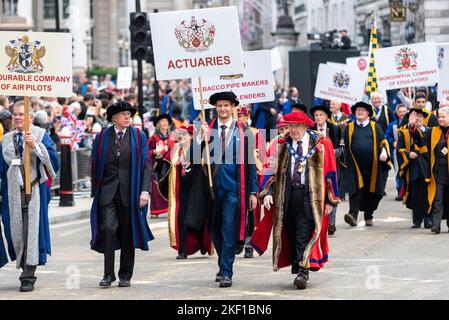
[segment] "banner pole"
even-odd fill
[[[25,142],[24,158],[25,180],[25,202],[28,204],[31,200],[31,194],[30,171],[30,146],[26,143]],[[25,109],[24,107],[25,121],[25,131],[24,129],[25,134],[28,134],[30,129],[30,111],[29,113],[30,105],[30,98],[27,96],[24,97],[24,101]]]
[[[206,157],[206,161],[208,173],[209,181],[209,187],[212,199],[213,201],[214,199],[214,195],[212,177],[211,166],[210,161],[210,157],[209,142],[205,140]],[[203,98],[202,80],[200,76],[198,79],[199,85],[200,100],[201,110],[201,120],[203,123],[206,122],[205,111],[203,99]]]

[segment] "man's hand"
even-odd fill
[[[393,143],[393,147],[396,148],[397,146],[397,141],[394,141]]]
[[[274,108],[270,108],[270,112],[273,116],[277,114],[277,110]]]
[[[325,216],[327,216],[331,214],[333,210],[334,207],[330,204],[325,204]]]
[[[24,141],[29,145],[32,150],[36,149],[36,145],[35,138],[30,134],[32,133],[28,132],[24,135]]]
[[[271,208],[272,203],[273,205],[273,197],[269,195],[267,195],[266,197],[265,195],[264,202],[263,200],[264,204],[264,205],[267,210],[270,210]]]
[[[249,207],[249,211],[252,211],[256,209],[257,207],[257,202],[258,204],[257,197],[254,195],[250,195],[249,202],[250,206]]]
[[[379,160],[383,162],[387,161],[388,158],[387,155],[383,154],[381,154],[379,158],[381,159]]]
[[[206,140],[207,135],[209,131],[209,124],[208,126],[207,122],[202,122],[200,129],[200,137],[204,140]]]
[[[150,196],[148,192],[143,191],[142,193],[141,191],[140,200],[140,208],[142,208],[149,203]]]
[[[414,152],[410,152],[410,157],[411,159],[415,159],[419,156]]]

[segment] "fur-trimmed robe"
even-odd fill
[[[55,178],[59,168],[57,153],[53,142],[45,130],[31,125],[30,130],[41,150],[41,157],[30,149],[30,182],[37,180],[37,183],[31,188],[32,194],[28,212],[29,221],[28,226],[28,249],[26,255],[26,264],[30,266],[45,265],[47,261],[47,255],[51,254],[50,234],[48,216],[48,206],[51,196],[51,180]],[[0,174],[1,186],[0,217],[4,226],[4,230],[10,258],[16,261],[16,267],[20,268],[24,252],[22,212],[21,207],[21,193],[19,181],[19,167],[11,166],[12,160],[16,158],[14,146],[14,131],[4,135],[0,149]],[[7,263],[6,256],[0,229],[0,267]]]
[[[328,248],[327,233],[329,217],[324,214],[326,199],[335,206],[340,202],[338,195],[338,187],[336,171],[336,164],[334,150],[331,140],[318,132],[314,132],[320,137],[318,141],[311,136],[309,142],[309,150],[315,145],[320,143],[316,153],[308,160],[305,172],[308,176],[309,189],[312,209],[315,225],[315,229],[302,258],[302,266],[313,271],[318,271],[328,259]],[[291,251],[286,229],[283,224],[284,208],[284,200],[286,184],[286,175],[290,173],[288,166],[290,156],[285,142],[289,136],[287,132],[272,142],[277,146],[278,165],[275,175],[266,175],[259,196],[262,202],[271,187],[274,203],[270,210],[265,210],[265,215],[255,232],[249,244],[261,255],[266,251],[271,233],[273,229],[273,270],[277,271],[281,268],[291,266]],[[273,172],[268,168],[267,173]]]

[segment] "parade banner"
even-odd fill
[[[151,13],[149,17],[152,34],[152,38],[157,80],[163,80],[180,79],[243,73],[243,52],[241,43],[237,7],[226,7],[155,13]]]
[[[133,72],[132,67],[120,67],[119,69],[118,67],[117,78],[117,88],[118,90],[129,89],[132,87],[132,74]]]
[[[71,34],[67,33],[27,32],[0,32],[0,91],[1,95],[18,96],[69,97],[73,95],[72,79],[72,39]]]
[[[445,100],[449,100],[449,44],[437,44],[437,51],[439,72],[440,76],[438,84],[438,89],[437,98],[439,102]]]
[[[361,56],[357,57],[351,57],[346,59],[346,64],[350,67],[355,68],[362,72],[366,72],[368,75],[369,65],[369,57],[365,56]]]
[[[334,98],[338,98],[344,103],[352,105],[363,99],[364,89],[366,79],[365,74],[356,69],[347,66],[343,67],[324,64],[320,64],[315,89],[315,97],[330,100]]]
[[[217,77],[210,77],[202,78],[203,96],[203,101],[206,108],[214,108],[209,103],[209,97],[216,92],[225,91],[231,91],[235,93],[240,103],[245,104],[270,101],[274,101],[274,80],[271,63],[271,55],[269,50],[259,50],[244,52],[244,64],[245,68],[243,74],[221,76]],[[192,89],[195,109],[200,110],[200,103],[199,82],[197,78],[192,78]]]
[[[426,86],[433,86],[438,82],[439,74],[437,59],[437,52],[434,41],[424,43],[414,44],[385,48],[376,50],[374,54],[378,85],[382,91],[409,87]]]

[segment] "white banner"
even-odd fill
[[[24,32],[0,32],[0,95],[23,96],[68,97],[73,95],[72,78],[72,38],[70,33],[63,33]]]
[[[243,72],[243,52],[241,43],[237,8],[233,6],[208,9],[202,9],[156,13],[151,13],[149,17],[151,28],[157,79],[162,80],[180,79],[231,74],[238,74]]]
[[[359,57],[351,57],[346,59],[346,63],[349,67],[356,68],[360,71],[362,72],[366,72],[368,75],[369,67],[369,57],[365,56],[361,56]]]
[[[315,91],[315,97],[330,100],[333,98],[339,98],[344,103],[352,105],[359,101],[363,98],[365,82],[364,81],[364,74],[356,69],[347,66],[341,67],[324,64],[320,64],[319,67]]]
[[[379,89],[386,90],[396,89],[409,87],[426,86],[434,86],[438,81],[439,73],[437,61],[437,52],[434,41],[425,43],[413,44],[379,49],[374,52],[376,72]]]
[[[272,70],[275,71],[282,68],[283,67],[279,49],[280,48],[276,47],[270,50],[271,56],[271,62]]]
[[[438,84],[438,89],[437,98],[439,102],[445,100],[449,100],[449,44],[437,44],[438,65],[440,72],[440,76]]]
[[[274,79],[271,64],[271,58],[270,51],[266,50],[261,50],[257,51],[252,51],[244,52],[244,62],[245,68],[243,74],[215,77],[210,77],[202,78],[203,96],[204,108],[214,108],[209,103],[209,99],[212,94],[223,91],[231,91],[235,93],[240,104],[247,104],[261,102],[272,101],[275,99],[274,94]],[[201,108],[199,89],[199,82],[197,78],[192,78],[192,87],[195,109],[200,110]]]
[[[117,88],[118,90],[129,89],[132,87],[132,82],[133,72],[132,67],[120,67],[119,69],[118,67],[117,78]]]

